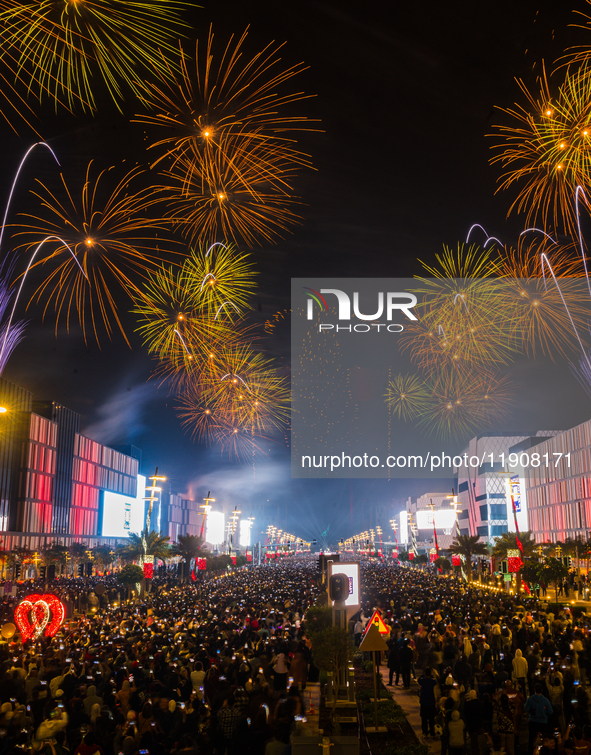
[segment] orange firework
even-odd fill
[[[531,92],[522,81],[518,82],[526,98],[526,106],[516,104],[513,108],[499,109],[508,117],[506,123],[495,126],[501,140],[492,147],[499,152],[491,159],[491,163],[500,163],[504,171],[500,178],[499,191],[516,187],[519,193],[508,210],[525,213],[527,225],[540,224],[545,231],[550,226],[563,229],[569,234],[577,235],[577,221],[575,205],[575,190],[579,185],[587,189],[591,187],[591,67],[586,62],[575,70],[567,69],[561,85],[551,88],[544,68],[538,80],[538,92]]]
[[[549,243],[547,237],[526,242],[523,237],[517,250],[509,249],[499,262],[499,271],[503,278],[503,284],[499,289],[498,307],[507,320],[507,331],[512,333],[524,352],[535,356],[537,349],[551,357],[555,355],[566,356],[568,351],[579,348],[588,341],[590,312],[588,287],[584,274],[583,262],[574,244],[563,246]]]
[[[309,128],[308,118],[286,112],[291,106],[309,97],[300,91],[282,93],[286,85],[306,68],[301,63],[284,69],[279,54],[283,46],[270,44],[252,57],[245,50],[247,30],[235,42],[233,35],[223,50],[215,53],[214,35],[211,26],[203,55],[197,42],[194,60],[181,51],[181,77],[164,62],[165,71],[156,83],[146,81],[141,98],[149,111],[136,116],[138,121],[156,128],[162,135],[149,148],[160,153],[154,164],[166,158],[173,163],[182,158],[190,162],[195,160],[204,165],[216,160],[217,151],[228,152],[224,140],[230,136],[251,140],[251,148],[258,147],[259,156],[281,152],[297,165],[310,166],[310,157],[294,150],[293,140],[287,138],[286,133]]]
[[[199,380],[189,380],[179,397],[179,411],[185,425],[195,437],[208,443],[218,444],[232,456],[240,457],[256,448],[261,440],[266,439],[286,426],[289,392],[286,380],[277,374],[270,362],[249,347],[245,346],[224,351],[211,361],[208,374],[201,375]]]
[[[295,211],[300,202],[290,193],[288,169],[292,167],[284,164],[281,159],[266,155],[258,155],[251,141],[242,137],[229,137],[223,141],[228,149],[216,151],[211,162],[205,163],[184,156],[178,159],[172,168],[164,172],[168,184],[160,187],[160,196],[169,206],[169,215],[175,224],[179,226],[191,244],[195,244],[201,238],[221,237],[238,243],[257,244],[262,239],[270,242],[282,236],[299,218]]]
[[[17,248],[29,252],[47,236],[60,237],[68,246],[58,242],[48,242],[49,250],[34,264],[48,270],[44,281],[40,284],[31,301],[46,300],[44,314],[53,303],[56,313],[56,330],[62,316],[69,324],[72,313],[76,311],[86,339],[88,317],[98,341],[98,329],[101,322],[110,337],[115,323],[125,337],[114,292],[121,288],[128,294],[140,294],[137,279],[145,278],[150,269],[155,269],[165,254],[158,239],[158,231],[166,230],[166,223],[154,217],[148,210],[152,204],[151,190],[134,190],[135,181],[142,170],[135,167],[113,186],[108,186],[112,168],[102,171],[93,179],[92,161],[88,166],[79,194],[72,191],[62,175],[63,196],[59,196],[38,180],[38,189],[32,192],[40,201],[39,214],[21,214],[27,221],[19,223],[17,237],[26,237]]]

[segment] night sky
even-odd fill
[[[513,242],[524,225],[520,217],[505,218],[512,196],[495,193],[498,168],[489,166],[491,126],[501,120],[494,106],[508,107],[521,97],[514,76],[533,84],[543,56],[550,62],[569,44],[591,42],[591,31],[568,27],[577,20],[570,9],[557,2],[442,3],[438,2],[397,3],[301,2],[281,3],[207,2],[186,12],[200,38],[206,37],[210,22],[222,39],[250,25],[249,46],[254,52],[273,40],[287,43],[281,55],[286,66],[304,61],[309,67],[298,79],[298,87],[315,97],[300,104],[298,111],[319,120],[322,133],[302,133],[299,147],[312,155],[315,169],[301,172],[295,191],[303,199],[302,224],[281,242],[251,249],[259,274],[255,319],[260,323],[288,305],[291,277],[411,277],[422,270],[417,260],[432,262],[443,245],[463,241],[471,224],[478,222],[500,239]],[[279,438],[267,457],[240,466],[197,444],[182,430],[167,390],[150,377],[155,366],[133,333],[135,322],[125,301],[120,301],[121,313],[133,346],[130,350],[119,335],[86,346],[78,327],[61,328],[56,339],[50,312],[43,323],[41,307],[29,307],[27,335],[7,366],[4,377],[31,390],[36,397],[56,400],[81,413],[83,428],[91,437],[110,445],[134,444],[143,450],[143,473],[152,473],[155,466],[168,477],[173,490],[201,497],[210,489],[218,501],[237,505],[247,516],[252,502],[269,501],[273,506],[271,523],[308,538],[330,526],[330,533],[344,537],[370,525],[370,505],[384,506],[389,519],[407,497],[437,488],[424,482],[290,480],[288,451]],[[143,126],[128,122],[140,105],[129,99],[122,114],[106,99],[95,118],[54,112],[45,105],[39,130],[59,156],[65,175],[80,175],[92,157],[100,167],[146,161]],[[28,193],[36,177],[58,184],[59,176],[49,157],[39,151],[24,170],[9,221],[18,224],[18,213],[34,208]],[[36,137],[23,129],[18,139],[2,124],[2,192],[6,195],[19,159]],[[285,369],[289,368],[289,323],[263,344]],[[2,252],[15,245],[10,229]],[[585,12],[589,5],[579,0],[573,6]]]

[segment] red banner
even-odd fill
[[[508,573],[515,573],[519,572],[524,562],[520,558],[512,557],[507,558],[508,566]]]
[[[458,555],[452,555],[452,565],[455,566],[460,566],[461,564],[461,557]]]

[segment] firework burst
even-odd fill
[[[575,204],[575,190],[578,185],[589,188],[591,176],[591,68],[588,61],[575,70],[567,70],[564,80],[553,97],[545,70],[538,81],[539,89],[537,93],[531,92],[522,81],[518,82],[527,100],[526,106],[516,104],[513,108],[500,109],[508,118],[507,123],[495,126],[501,141],[492,147],[498,151],[490,163],[499,163],[504,171],[499,180],[501,190],[517,187],[519,193],[511,205],[508,214],[514,211],[525,214],[528,224],[541,223],[542,227],[564,228],[567,233],[576,235],[577,223]]]
[[[418,421],[427,431],[442,438],[462,438],[472,435],[492,420],[498,421],[506,416],[510,403],[510,387],[506,378],[497,376],[491,373],[483,373],[479,376],[463,374],[454,370],[444,370],[427,382],[427,388],[429,395],[426,408]]]
[[[191,245],[195,245],[199,239],[223,237],[236,243],[257,244],[262,239],[270,242],[282,236],[289,226],[299,222],[299,217],[295,211],[299,204],[297,198],[291,195],[287,182],[289,166],[270,156],[256,154],[257,147],[248,139],[229,137],[225,142],[227,149],[217,151],[211,162],[205,163],[183,157],[176,161],[173,167],[163,173],[168,182],[160,188],[161,199],[168,204],[168,213],[175,225],[179,226]]]
[[[184,424],[196,438],[207,443],[219,445],[232,456],[241,457],[257,448],[259,440],[266,440],[277,431],[285,428],[287,420],[289,393],[285,379],[279,376],[269,361],[248,346],[225,350],[211,361],[207,375],[202,374],[199,380],[191,380],[179,396],[179,412]]]
[[[504,277],[499,290],[498,305],[507,322],[507,332],[511,332],[525,353],[535,356],[537,350],[554,358],[555,353],[566,358],[567,353],[581,346],[579,339],[587,337],[590,313],[588,291],[582,264],[574,243],[566,246],[551,245],[545,238],[527,244],[522,241],[516,250],[510,249],[506,251],[499,263],[499,273]]]
[[[497,250],[459,244],[456,250],[444,246],[443,254],[437,255],[437,267],[423,265],[432,278],[420,278],[413,292],[418,296],[420,317],[406,326],[400,341],[402,349],[409,351],[413,362],[419,369],[429,374],[446,366],[450,368],[468,370],[507,362],[516,349],[507,327],[503,313],[499,308],[500,281],[490,276],[499,274]]]
[[[45,300],[44,315],[53,303],[56,313],[56,328],[63,317],[69,326],[72,314],[76,311],[86,339],[90,324],[97,340],[99,325],[103,325],[110,338],[114,325],[125,335],[118,311],[115,292],[122,289],[127,295],[140,294],[136,277],[145,278],[149,270],[158,267],[164,254],[158,247],[157,232],[166,229],[166,223],[153,218],[147,211],[151,204],[151,190],[133,191],[135,180],[142,171],[137,167],[128,173],[112,188],[108,187],[111,169],[101,171],[95,180],[92,176],[92,161],[88,167],[80,193],[76,196],[61,175],[63,192],[60,198],[39,180],[37,190],[31,191],[40,201],[39,215],[23,214],[16,237],[26,237],[17,248],[26,251],[35,247],[43,237],[60,237],[66,244],[58,244],[34,264],[50,270],[30,301]]]
[[[390,409],[397,417],[407,421],[417,418],[425,409],[427,405],[428,393],[424,381],[415,375],[409,375],[397,374],[389,383],[386,398],[386,402]]]
[[[248,299],[252,291],[255,275],[249,258],[228,245],[215,244],[192,251],[181,266],[164,267],[149,276],[141,292],[135,295],[135,313],[139,315],[140,325],[138,329],[149,352],[159,359],[158,374],[162,377],[173,377],[178,386],[188,380],[200,379],[208,373],[213,359],[224,349],[253,341],[253,329],[244,323],[244,312],[249,308]]]
[[[184,26],[178,15],[184,4],[173,0],[143,0],[139,2],[124,2],[120,0],[68,0],[60,4],[43,0],[33,3],[25,3],[18,0],[3,0],[0,12],[1,38],[4,57],[10,60],[18,76],[30,82],[29,87],[41,100],[45,95],[70,107],[80,105],[85,109],[95,109],[94,85],[98,79],[117,103],[122,102],[125,88],[138,95],[142,68],[166,72],[173,68],[172,59],[179,54],[175,43]]]
[[[301,64],[284,69],[279,54],[283,46],[270,44],[252,57],[245,51],[248,29],[237,40],[232,36],[226,46],[215,53],[214,35],[211,28],[202,54],[198,42],[193,60],[181,50],[181,76],[176,76],[163,59],[163,68],[169,68],[161,74],[157,83],[147,82],[140,97],[148,111],[135,117],[137,121],[155,127],[162,135],[149,148],[161,153],[155,160],[154,166],[164,159],[173,163],[180,159],[190,162],[197,161],[202,167],[216,161],[218,152],[226,153],[226,160],[232,159],[234,140],[228,145],[228,137],[250,142],[250,148],[259,147],[257,158],[281,154],[283,158],[302,166],[310,166],[310,157],[293,149],[293,140],[286,137],[286,133],[310,128],[308,118],[284,112],[291,106],[309,97],[300,91],[282,93],[286,85],[306,68]]]

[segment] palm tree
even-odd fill
[[[43,550],[42,554],[44,563],[48,566],[52,564],[63,566],[67,564],[68,548],[65,546],[58,543],[52,543]]]
[[[74,542],[69,545],[68,552],[69,556],[73,562],[74,570],[74,575],[77,576],[77,567],[79,562],[83,561],[88,559],[87,554],[87,545],[83,542]]]
[[[23,565],[31,560],[33,553],[30,549],[22,547],[16,547],[5,555],[8,567],[11,571],[13,580],[16,578],[16,568]]]
[[[110,547],[106,545],[99,545],[92,549],[92,554],[93,560],[96,564],[100,566],[105,567],[111,564],[114,560],[115,556],[114,552],[112,552]]]
[[[130,534],[127,543],[119,548],[118,553],[124,561],[131,561],[135,559],[143,559],[144,556],[151,555],[164,561],[170,557],[171,553],[171,547],[169,541],[169,537],[161,535],[152,530],[147,533],[145,529],[140,535],[133,533]]]
[[[471,561],[473,556],[483,556],[488,555],[488,549],[486,544],[480,541],[479,536],[461,535],[460,533],[449,548],[449,551],[454,555],[458,555],[463,558],[465,562],[466,574],[468,583],[472,581],[472,572]]]
[[[173,544],[171,549],[172,555],[181,557],[183,561],[183,565],[185,564],[189,565],[191,560],[194,558],[202,557],[205,553],[204,540],[201,536],[187,535],[178,535],[177,542]],[[186,572],[188,575],[189,571],[187,568]],[[185,572],[183,568],[183,577]]]
[[[492,554],[496,559],[503,560],[507,559],[507,552],[513,550],[520,550],[517,541],[517,535],[513,532],[506,532],[496,538],[492,550]],[[523,548],[523,559],[536,556],[538,551],[538,545],[529,531],[519,532],[519,540]]]

